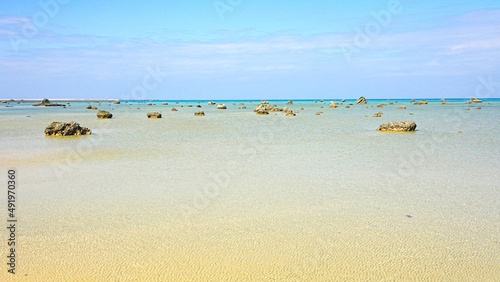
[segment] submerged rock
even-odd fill
[[[46,98],[44,98],[41,102],[37,104],[33,104],[33,106],[60,106],[64,107],[67,105],[63,104],[52,103]]]
[[[172,107],[171,111],[179,111],[174,107]]]
[[[428,101],[426,100],[420,100],[422,101],[414,102],[414,105],[424,105],[428,104]]]
[[[398,121],[394,122],[390,122],[384,123],[377,128],[378,131],[397,131],[401,132],[408,131],[415,131],[417,126],[415,122],[411,121]]]
[[[168,105],[168,103],[167,102],[163,102],[162,105]]]
[[[320,115],[324,113],[320,111],[318,113],[317,111],[315,115]]]
[[[86,109],[97,110],[97,107],[96,107],[92,105],[88,105],[87,104]]]
[[[205,116],[205,115],[204,111],[197,111],[199,112],[195,112],[194,115],[197,116]]]
[[[45,135],[48,136],[71,136],[88,135],[92,134],[90,129],[85,127],[81,127],[79,123],[73,122],[53,122],[48,126],[46,127],[45,131]]]
[[[365,97],[363,96],[360,97],[356,100],[356,104],[367,104],[367,101]]]
[[[293,104],[293,101],[292,100],[288,100],[286,104]]]
[[[147,115],[148,118],[160,118],[162,117],[161,113],[157,112],[148,112]]]
[[[406,106],[400,106],[396,109],[401,110],[407,109],[406,108]]]
[[[112,118],[113,115],[109,112],[104,110],[99,110],[96,115],[100,119],[108,119]]]
[[[373,117],[377,117],[378,118],[382,116],[383,112],[378,112],[374,114],[373,113]]]

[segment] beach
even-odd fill
[[[17,173],[17,281],[103,281],[112,277],[117,281],[498,281],[500,274],[500,174],[499,99],[486,99],[480,104],[466,104],[467,99],[448,99],[445,105],[438,99],[428,99],[429,104],[415,105],[408,99],[369,99],[367,105],[357,105],[354,98],[338,104],[338,108],[329,108],[329,100],[277,100],[268,103],[292,109],[297,116],[287,117],[281,111],[258,116],[254,111],[260,100],[214,101],[226,105],[228,109],[220,110],[204,101],[120,101],[63,101],[67,107],[33,107],[31,102],[0,104],[0,164],[3,179],[7,179],[8,169]],[[53,121],[75,121],[92,130],[92,135],[72,137],[46,137],[43,130]],[[384,122],[410,120],[417,124],[416,132],[380,132],[375,130]],[[88,104],[113,113],[112,119],[97,119],[95,110],[85,109]],[[7,232],[1,232],[1,253],[7,253]],[[13,279],[1,264],[0,281]],[[158,111],[163,118],[149,119],[147,113]],[[2,218],[6,218],[6,199],[2,198]],[[206,116],[193,116],[202,109]],[[384,112],[380,118],[372,117],[379,111]],[[1,185],[0,192],[6,194],[7,188]]]

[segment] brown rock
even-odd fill
[[[365,97],[363,96],[360,97],[356,100],[356,104],[367,104],[367,101]]]
[[[199,112],[195,112],[194,115],[197,116],[205,116],[205,115],[204,111],[197,111]]]
[[[53,122],[48,126],[46,127],[45,131],[45,135],[48,136],[71,136],[88,135],[92,134],[90,129],[85,127],[81,127],[78,123],[74,122]]]
[[[104,110],[99,110],[96,115],[100,119],[108,119],[112,118],[113,115],[109,112]]]
[[[415,131],[417,126],[415,122],[411,121],[397,121],[395,122],[391,122],[383,123],[383,124],[379,126],[378,131],[397,131],[401,132],[406,131]]]
[[[162,118],[162,117],[161,113],[157,112],[148,112],[147,115],[148,118]]]

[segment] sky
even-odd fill
[[[362,96],[369,98],[433,98],[500,97],[500,0],[442,0],[306,1],[292,0],[282,1],[230,0],[142,1],[0,0],[0,99],[57,98],[94,98],[190,100],[229,99],[346,99]]]

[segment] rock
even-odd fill
[[[87,104],[86,109],[97,110],[97,107],[96,107],[92,105],[88,105]]]
[[[247,109],[247,107],[246,106],[242,106],[241,109]]]
[[[198,108],[199,108],[203,107],[200,105],[195,106]]]
[[[262,104],[259,104],[254,108],[254,112],[258,112],[260,110],[261,112],[265,111],[270,112],[275,112],[282,111],[284,110],[276,107],[278,106],[274,105],[266,104],[260,103]]]
[[[410,103],[414,103],[416,100],[415,99],[411,99],[410,102]]]
[[[428,104],[428,101],[427,100],[420,100],[422,101],[414,102],[414,105],[423,105],[426,104],[424,105]]]
[[[360,97],[356,100],[356,104],[367,104],[367,101],[365,97],[363,96]]]
[[[257,115],[268,115],[269,113],[266,109],[265,107],[258,107],[260,108],[255,108],[257,109],[253,111],[256,112]]]
[[[411,121],[398,121],[394,122],[390,122],[384,123],[383,124],[379,126],[378,131],[397,131],[401,132],[406,131],[415,131],[415,130],[417,126],[415,122]]]
[[[378,112],[374,114],[373,113],[373,117],[377,117],[378,118],[382,116],[383,112]]]
[[[293,104],[293,101],[292,100],[288,100],[286,104]]]
[[[463,131],[459,130],[458,132],[459,134],[463,133]]]
[[[44,98],[41,102],[37,104],[33,104],[33,106],[61,106],[65,107],[67,105],[63,104],[51,103],[48,99]]]
[[[113,115],[110,112],[102,110],[99,110],[96,115],[100,119],[108,119],[112,118]]]
[[[194,107],[192,105],[188,105],[187,107]]]
[[[481,108],[482,107],[478,107],[474,109],[480,110]]]
[[[204,111],[197,111],[199,112],[195,112],[194,115],[197,116],[205,116],[205,115]]]
[[[215,102],[211,101],[207,103],[209,104],[208,105],[212,106],[216,104]]]
[[[152,106],[152,103],[149,103],[146,105],[151,106]]]
[[[467,102],[468,104],[477,103],[482,103],[483,101],[476,98],[475,97],[471,97],[469,101]]]
[[[163,102],[162,105],[168,105],[168,103],[167,102]]]
[[[383,104],[378,104],[377,107],[382,108],[387,105],[385,104],[381,103]]]
[[[174,107],[172,107],[171,111],[179,111]]]
[[[226,109],[227,108],[225,104],[218,104],[217,107],[217,109]]]
[[[296,116],[296,114],[292,111],[291,110],[287,112],[286,111],[285,116],[289,117],[292,116]]]
[[[261,100],[261,104],[269,104],[269,102],[265,100]]]
[[[406,108],[406,106],[400,106],[396,109],[401,110],[407,109]]]
[[[48,136],[71,136],[88,135],[92,134],[90,129],[85,127],[81,127],[78,123],[74,122],[53,122],[48,126],[46,127],[45,131],[45,135]]]
[[[161,113],[157,112],[148,112],[147,115],[148,118],[162,118],[162,117]]]
[[[332,100],[329,104],[329,108],[337,108],[338,106],[337,102],[333,101]]]
[[[315,115],[320,115],[324,112],[319,111],[318,113],[317,111]]]
[[[346,106],[344,107],[346,108],[350,108],[350,106],[348,105]]]
[[[325,101],[323,100],[318,101],[321,103],[322,103]]]
[[[118,100],[114,100],[114,104],[120,104],[121,103],[120,100],[116,99]]]
[[[347,100],[344,99],[342,99],[341,102],[343,103]]]
[[[301,109],[301,111],[305,109],[302,107],[301,107],[300,111]]]

